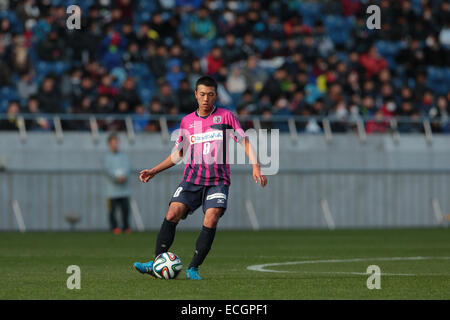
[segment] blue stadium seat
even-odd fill
[[[303,19],[304,23],[308,25],[313,26],[315,21],[320,18],[321,12],[321,4],[317,2],[300,2],[298,5],[298,9]]]
[[[380,54],[383,58],[385,58],[388,63],[390,68],[394,68],[396,67],[396,63],[395,59],[397,52],[401,49],[401,45],[397,42],[383,41],[377,41],[375,44]]]
[[[55,73],[59,75],[63,73],[69,69],[70,67],[70,63],[61,61],[60,61],[53,64],[52,68]]]
[[[422,9],[422,0],[412,0],[411,2],[412,8],[415,12],[416,14],[420,14]]]
[[[437,67],[429,66],[427,69],[428,80],[435,82],[440,81],[444,81],[445,75],[444,69]]]
[[[444,69],[444,74],[445,80],[448,84],[450,81],[450,67],[448,67]]]
[[[259,52],[264,52],[267,48],[269,45],[269,41],[267,39],[261,38],[255,38],[254,41],[255,46],[258,48]]]
[[[153,91],[147,88],[142,88],[142,86],[139,90],[139,95],[141,99],[144,104],[148,104],[152,98],[153,94]]]
[[[210,51],[212,46],[214,45],[213,41],[202,40],[192,39],[188,37],[183,37],[182,42],[182,44],[188,48],[190,50],[199,58],[203,57]]]
[[[19,97],[15,88],[13,87],[1,87],[0,90],[0,99],[3,100],[18,100],[19,98]]]
[[[450,70],[442,68],[430,66],[427,69],[428,86],[438,95],[443,95],[447,94],[450,90]]]
[[[4,99],[0,99],[0,113],[6,113],[7,109],[7,108],[9,101]]]
[[[349,35],[350,29],[353,23],[353,20],[348,18],[343,17],[334,15],[326,15],[324,21],[324,25],[329,33],[329,35],[334,44],[343,44],[349,39]]]

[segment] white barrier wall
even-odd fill
[[[280,137],[280,171],[276,176],[269,176],[269,185],[263,190],[252,181],[250,165],[232,167],[232,182],[228,210],[221,223],[221,227],[230,229],[273,228],[334,228],[433,226],[439,225],[446,213],[450,213],[450,136],[434,136],[432,144],[428,145],[422,135],[401,136],[397,145],[390,136],[369,136],[367,142],[361,143],[355,135],[335,136],[330,144],[321,136],[301,136],[294,144],[287,135]],[[0,167],[5,165],[5,170],[0,172],[0,230],[18,230],[17,209],[12,206],[18,203],[26,230],[70,230],[65,215],[72,214],[82,217],[75,229],[81,230],[108,229],[105,200],[103,194],[103,177],[101,171],[101,158],[106,149],[106,135],[101,135],[98,145],[93,142],[89,133],[65,133],[62,143],[58,144],[54,135],[46,133],[29,134],[24,144],[15,133],[0,133]],[[158,229],[167,208],[167,204],[181,178],[182,166],[177,166],[158,176],[149,184],[139,183],[137,176],[138,170],[153,166],[166,157],[171,148],[172,142],[164,144],[158,134],[136,135],[134,144],[129,143],[126,136],[121,136],[121,149],[129,154],[135,171],[136,182],[133,186],[133,197],[139,207],[145,229]],[[201,225],[202,212],[198,210],[194,215],[180,224],[180,228],[191,229]],[[253,211],[257,219],[252,218]]]

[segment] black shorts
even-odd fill
[[[182,203],[188,206],[189,210],[182,218],[185,219],[188,214],[192,214],[201,204],[204,214],[208,208],[224,208],[224,213],[227,207],[227,203],[229,186],[225,185],[211,186],[196,185],[185,181],[182,181],[174,193],[169,203],[176,202]]]

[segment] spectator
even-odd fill
[[[416,122],[418,120],[419,112],[413,106],[412,102],[409,100],[404,100],[396,111],[397,116],[402,117],[398,121],[398,130],[403,133],[420,132],[421,124]]]
[[[222,51],[220,47],[216,46],[214,46],[211,50],[211,52],[207,55],[205,59],[206,65],[206,73],[213,76],[218,72],[225,62],[225,61],[222,57]]]
[[[191,88],[188,79],[184,79],[180,81],[180,86],[178,90],[177,95],[179,103],[179,112],[183,114],[188,114],[194,111],[196,104],[196,100]]]
[[[129,106],[130,109],[134,110],[137,105],[141,104],[141,100],[139,96],[138,92],[136,88],[136,83],[133,77],[128,77],[123,83],[118,94],[118,99],[124,101],[126,101]]]
[[[284,56],[285,54],[285,50],[282,45],[281,41],[278,39],[273,39],[268,47],[263,54],[263,59],[272,59],[276,57]]]
[[[55,80],[52,76],[47,76],[43,81],[38,93],[38,97],[40,109],[45,113],[61,113],[64,111],[62,107],[59,93],[55,85]]]
[[[6,113],[6,118],[0,120],[0,130],[8,130],[6,131],[17,130],[19,128],[17,115],[20,113],[20,106],[18,101],[13,100],[9,102]]]
[[[428,114],[431,120],[432,127],[435,132],[446,133],[450,132],[450,108],[447,99],[443,96],[439,96],[437,99],[436,105],[430,109],[429,114]]]
[[[195,16],[191,20],[189,24],[189,33],[191,37],[199,39],[212,40],[216,35],[216,27],[213,22],[208,16],[208,12],[206,7],[200,7],[197,11]]]
[[[316,45],[314,44],[313,37],[309,35],[306,35],[303,39],[303,40],[299,47],[299,51],[302,55],[304,59],[308,64],[312,64],[314,59],[318,56],[318,50]]]
[[[267,79],[267,73],[259,64],[259,59],[257,55],[251,55],[246,59],[245,64],[242,68],[242,73],[246,79],[247,87],[248,89],[253,90],[257,92],[261,91],[264,83]]]
[[[138,104],[135,108],[135,110],[133,120],[133,126],[135,131],[137,132],[141,132],[145,130],[149,122],[148,118],[147,118],[149,114],[145,108],[143,104]]]
[[[360,110],[360,114],[364,116],[373,116],[377,110],[375,104],[373,97],[369,96],[371,95],[367,95],[362,98],[362,104]]]
[[[32,96],[28,99],[27,104],[27,108],[26,113],[30,115],[37,116],[36,118],[30,119],[26,119],[25,122],[26,129],[32,131],[47,131],[51,128],[49,120],[44,117],[38,117],[41,112],[39,108],[39,102],[37,96]]]
[[[389,126],[389,123],[384,117],[382,110],[380,109],[375,112],[373,119],[370,119],[366,124],[366,132],[367,134],[380,133],[384,133],[388,130]]]
[[[242,41],[242,51],[245,57],[246,58],[250,57],[248,56],[256,55],[259,51],[255,44],[254,43],[254,38],[252,34],[251,33],[247,33],[243,36]]]
[[[42,61],[53,62],[57,61],[64,60],[66,56],[65,51],[65,46],[61,37],[60,37],[54,28],[46,37],[44,40],[39,43],[38,51],[39,57]]]
[[[104,75],[101,78],[101,82],[97,89],[97,91],[99,95],[106,95],[112,98],[117,96],[118,94],[118,89],[114,86],[113,85],[113,81],[112,77],[109,73]]]
[[[272,76],[269,77],[269,78],[264,84],[262,91],[270,96],[272,103],[274,103],[282,93],[281,83],[286,79],[287,74],[285,70],[283,69],[277,69]]]
[[[160,88],[155,95],[155,97],[162,105],[162,110],[165,114],[168,110],[169,106],[174,105],[178,105],[178,101],[176,95],[174,95],[173,91],[170,85],[166,82],[164,82],[160,87]]]
[[[24,73],[17,84],[17,90],[19,97],[23,100],[28,100],[30,96],[34,95],[38,92],[38,87],[37,82],[33,81],[33,77],[32,73]]]
[[[226,81],[226,85],[228,92],[232,95],[239,95],[243,93],[246,89],[248,87],[247,84],[245,76],[241,74],[241,72],[239,68],[234,68],[231,73],[228,77]]]
[[[117,135],[113,133],[108,136],[108,150],[103,159],[103,168],[106,179],[105,180],[106,187],[105,190],[108,206],[108,212],[111,231],[115,234],[119,234],[123,232],[130,233],[131,231],[129,224],[129,199],[131,195],[131,190],[129,184],[129,177],[131,173],[131,167],[129,159],[127,155],[119,151],[119,140]],[[122,215],[122,229],[118,226],[116,218],[116,210],[120,207]]]
[[[283,37],[284,33],[283,27],[281,23],[279,21],[276,15],[272,14],[268,16],[267,21],[266,32],[264,32],[265,36],[267,36],[272,39],[278,39]]]
[[[23,36],[14,36],[12,39],[12,44],[11,48],[9,52],[8,63],[12,68],[12,70],[20,74],[27,73],[32,70],[31,58],[30,60],[28,48],[26,47],[25,40]]]
[[[188,78],[189,82],[191,88],[195,88],[196,81],[200,78],[203,74],[201,63],[199,59],[193,59],[190,66],[189,74]]]
[[[150,104],[150,119],[152,119],[153,114],[154,115],[158,115],[165,114],[168,112],[164,110],[164,107],[162,103],[157,98],[153,98]],[[155,119],[155,120],[150,120],[149,124],[147,126],[146,130],[152,132],[158,132],[161,130],[159,121]]]
[[[0,61],[0,87],[6,86],[10,86],[12,83],[12,75],[11,71],[9,67],[5,61]]]
[[[98,114],[106,114],[110,113],[114,111],[114,106],[113,101],[111,101],[108,95],[99,95],[97,99],[96,103],[94,107],[94,112]]]
[[[178,90],[179,86],[181,80],[185,78],[185,74],[184,73],[181,69],[181,62],[178,58],[173,58],[168,61],[168,73],[167,73],[165,78],[166,80],[174,91]]]
[[[424,51],[424,59],[427,63],[428,65],[437,66],[443,66],[445,60],[444,56],[444,52],[441,48],[438,41],[434,35],[429,35],[425,41],[426,45]]]
[[[445,23],[445,27],[441,29],[440,33],[439,34],[439,41],[442,46],[447,49],[447,52],[450,48],[450,21],[446,21]]]
[[[153,51],[153,47],[154,46],[150,45],[146,49],[150,50],[148,58],[149,67],[151,71],[155,76],[158,79],[164,78],[166,74],[167,58],[166,59],[167,53],[167,48],[163,45],[159,45],[156,49],[156,51]]]
[[[201,6],[202,2],[201,0],[176,0],[176,6],[181,9],[182,12],[190,12],[197,9]]]
[[[226,64],[229,65],[233,63],[242,59],[244,54],[243,53],[241,49],[236,43],[236,39],[234,35],[235,34],[229,33],[225,35],[225,44],[223,48],[222,47],[222,52],[223,60],[224,58]]]
[[[366,72],[366,78],[370,78],[374,75],[378,75],[382,70],[388,67],[388,65],[386,61],[380,56],[376,47],[372,46],[367,53],[361,55],[360,60],[361,65],[365,68]]]
[[[237,109],[240,110],[245,109],[247,110],[249,114],[257,113],[258,109],[257,105],[255,103],[254,99],[253,94],[250,90],[246,90],[242,95],[242,99],[241,97],[239,104],[238,102]]]

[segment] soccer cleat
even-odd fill
[[[149,274],[151,277],[156,278],[156,277],[153,271],[153,261],[150,261],[145,263],[135,262],[133,265],[134,269],[135,269],[141,273],[144,274]]]
[[[199,268],[193,268],[193,267],[186,270],[186,277],[187,279],[196,280],[202,280],[202,279],[198,273]]]
[[[122,230],[119,228],[114,228],[112,232],[114,233],[112,234],[118,235],[122,233]]]

